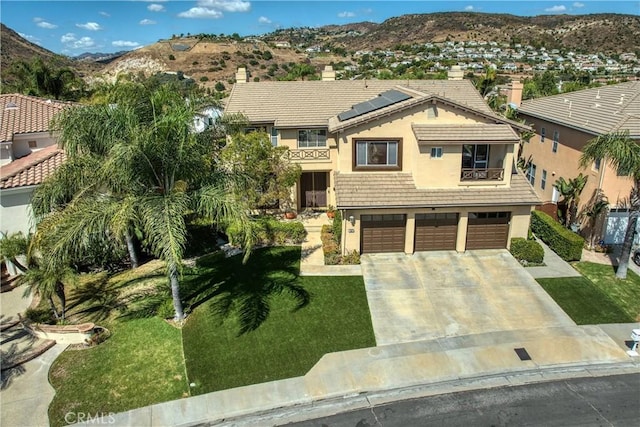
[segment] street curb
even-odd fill
[[[466,391],[504,387],[511,387],[573,378],[596,377],[640,373],[640,361],[630,361],[628,362],[551,366],[506,373],[486,375],[477,375],[452,380],[385,390],[367,391],[349,395],[329,397],[308,402],[276,407],[269,410],[250,413],[234,417],[182,424],[178,427],[211,426],[223,426],[246,427],[271,425],[275,426],[330,416],[341,413],[364,409],[399,401],[416,399],[425,397]]]

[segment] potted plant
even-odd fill
[[[326,213],[328,218],[331,219],[333,219],[335,216],[335,208],[331,205],[329,205]]]
[[[292,210],[286,210],[285,213],[285,218],[288,219],[295,219],[297,216],[296,212]]]

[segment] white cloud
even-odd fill
[[[163,5],[157,4],[152,4],[148,6],[147,5],[147,9],[150,11],[155,12],[160,12],[165,11],[165,7]]]
[[[472,11],[474,10],[474,6],[470,5],[467,6],[463,9],[466,11]]]
[[[217,10],[201,7],[195,7],[183,12],[179,13],[177,17],[188,18],[200,18],[217,19],[222,17],[223,13]]]
[[[31,42],[39,44],[40,41],[41,40],[36,37],[31,35],[18,32],[19,36]]]
[[[355,17],[356,16],[354,12],[345,11],[343,12],[338,13],[338,17],[343,18]]]
[[[109,13],[102,11],[101,11],[98,13],[102,16],[106,17],[110,17],[111,15]]]
[[[140,23],[138,24],[143,25],[155,25],[157,22],[153,20],[148,19],[144,19],[138,22]]]
[[[38,17],[34,17],[33,20],[36,24],[39,27],[47,29],[54,29],[58,27],[57,25],[49,23],[42,18]]]
[[[545,12],[557,13],[566,11],[566,7],[563,5],[555,5],[551,7],[545,9]]]
[[[102,30],[102,28],[98,23],[92,22],[88,22],[84,24],[76,24],[76,27],[82,28],[91,31],[97,31]]]
[[[251,3],[247,1],[239,0],[198,0],[198,6],[200,7],[207,8],[229,12],[248,12],[251,8]]]
[[[117,40],[112,42],[112,45],[118,47],[135,47],[139,46],[139,42],[121,40]]]
[[[258,22],[261,24],[270,24],[273,22],[270,19],[264,16],[260,16],[258,19]]]
[[[94,46],[95,44],[94,40],[90,37],[81,37],[79,40],[74,33],[67,33],[62,36],[60,40],[67,48],[72,49],[86,49]]]
[[[585,4],[580,2],[574,2],[573,5],[573,7],[577,8],[581,8],[585,6]]]

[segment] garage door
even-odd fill
[[[458,224],[458,213],[429,213],[427,214],[416,214],[415,247],[414,251],[452,250],[456,250],[456,244]]]
[[[506,248],[509,230],[510,212],[480,212],[478,213],[469,213],[468,227],[467,232],[466,249],[470,250],[477,249],[497,249]]]
[[[404,252],[405,246],[405,236],[406,220],[405,215],[400,214],[388,215],[361,215],[361,253],[368,253],[391,252]]]

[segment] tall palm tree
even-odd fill
[[[565,203],[567,212],[565,212],[565,226],[568,227],[577,222],[577,208],[580,202],[580,196],[589,178],[581,173],[575,178],[570,178],[568,181],[561,177],[557,179],[554,185],[558,190],[559,194],[563,197],[563,202]]]
[[[109,130],[99,126],[109,126],[108,120],[91,127],[94,138],[83,144],[84,140],[63,127],[61,133],[69,132],[69,138],[62,138],[63,144],[72,156],[85,152],[100,153],[101,163],[95,174],[96,179],[75,193],[71,201],[45,216],[36,233],[36,242],[47,251],[56,262],[63,264],[106,234],[117,236],[130,232],[132,223],[138,225],[144,236],[144,240],[153,254],[166,262],[166,271],[172,294],[177,321],[182,320],[184,315],[179,289],[179,280],[187,234],[186,216],[195,212],[220,224],[236,222],[249,226],[248,211],[237,195],[240,180],[230,171],[220,168],[215,157],[217,147],[212,141],[199,138],[193,131],[193,122],[198,104],[197,99],[186,101],[180,94],[163,86],[145,99],[141,96],[135,108],[123,107],[131,113],[125,133],[113,139]],[[251,248],[250,233],[246,233],[245,248]],[[78,124],[72,121],[68,126],[73,128]],[[145,118],[150,113],[151,121]]]
[[[599,160],[606,162],[621,175],[629,175],[633,180],[633,186],[629,195],[630,209],[628,224],[622,248],[620,261],[616,273],[616,277],[623,279],[627,276],[628,265],[640,210],[640,145],[630,137],[629,131],[619,131],[601,135],[592,139],[584,146],[580,161],[580,166],[585,167],[590,166],[594,161]]]

